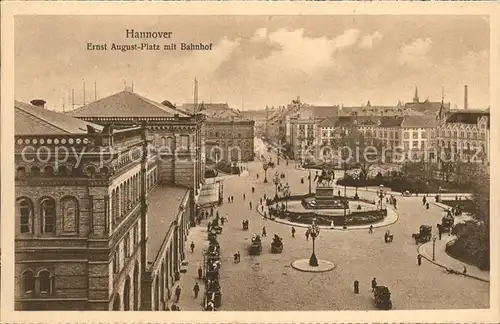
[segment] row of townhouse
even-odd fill
[[[314,152],[314,158],[325,160],[332,156],[330,151],[321,148],[330,148],[339,145],[341,139],[349,136],[356,132],[373,144],[377,142],[380,146],[386,149],[385,156],[387,162],[398,162],[409,158],[416,159],[424,157],[435,162],[443,150],[459,153],[469,158],[480,152],[483,162],[489,162],[489,111],[461,111],[443,112],[437,116],[430,115],[396,116],[349,116],[331,117],[320,121],[311,119],[309,124],[298,126],[305,129],[306,145],[314,144],[317,149],[310,149],[306,152]],[[299,148],[304,141],[300,141],[294,146]],[[393,154],[398,151],[398,155]]]

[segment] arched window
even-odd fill
[[[61,205],[61,212],[63,224],[62,225],[62,229],[64,233],[76,233],[78,226],[78,204],[76,199],[72,197],[67,197],[62,200]]]
[[[161,137],[161,144],[162,148],[166,147],[167,145],[167,141],[166,137]]]
[[[40,176],[40,168],[37,166],[32,166],[31,169],[31,176]]]
[[[48,295],[52,295],[53,291],[53,278],[52,274],[48,271],[47,270],[43,270],[38,274],[39,280],[40,294]]]
[[[26,171],[25,167],[19,167],[17,168],[17,172],[16,174],[17,178],[24,178],[26,175]]]
[[[32,202],[28,199],[27,198],[23,198],[18,201],[18,209],[20,225],[20,233],[32,233],[33,231],[33,206]]]
[[[47,176],[53,176],[54,174],[54,170],[52,166],[45,166],[44,171],[44,175]]]
[[[94,177],[96,172],[96,168],[93,166],[91,165],[86,168],[86,172],[88,177],[92,178]]]
[[[35,290],[35,277],[33,271],[29,270],[27,270],[22,273],[22,278],[23,290],[24,294],[33,294]]]
[[[172,137],[167,137],[166,146],[167,147],[172,150],[174,145],[174,141]]]
[[[41,209],[42,231],[42,233],[50,233],[55,234],[56,221],[55,202],[52,198],[46,198],[40,203]]]

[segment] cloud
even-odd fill
[[[383,36],[379,31],[377,31],[373,33],[374,34],[364,36],[361,40],[360,45],[359,43],[359,48],[368,49],[373,47],[374,43],[375,42],[380,40],[384,37]]]
[[[431,49],[432,45],[432,41],[429,37],[424,39],[420,38],[410,43],[405,45],[400,49],[399,58],[400,63],[403,65],[415,66],[418,67],[426,63],[427,59],[427,55]]]
[[[359,31],[355,29],[350,29],[345,31],[340,35],[332,39],[327,37],[307,37],[304,33],[304,29],[289,30],[285,29],[279,29],[270,33],[266,29],[262,28],[257,30],[252,39],[254,41],[269,42],[277,47],[269,56],[259,60],[254,58],[252,63],[260,67],[261,70],[270,70],[275,72],[282,69],[290,69],[297,72],[309,73],[313,73],[318,69],[334,66],[334,61],[333,54],[337,51],[351,46],[355,44],[359,38]],[[250,62],[244,62],[245,65]]]

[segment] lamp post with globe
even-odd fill
[[[275,201],[277,201],[278,197],[278,186],[280,183],[280,181],[279,174],[276,172],[273,178],[273,182],[275,186]]]
[[[263,166],[262,166],[265,173],[265,177],[263,182],[266,183],[268,183],[267,176],[267,172],[268,166],[267,162],[263,162]]]
[[[378,196],[380,200],[379,199],[380,209],[381,211],[383,208],[383,198],[385,197],[384,186],[381,184],[379,188]]]
[[[315,240],[319,235],[320,230],[318,225],[316,223],[316,219],[315,217],[312,221],[312,225],[308,228],[309,233],[312,239],[313,245],[313,250],[311,256],[309,260],[309,265],[313,267],[317,267],[318,265],[318,260],[315,254]]]
[[[285,210],[288,211],[287,207],[288,203],[288,199],[290,195],[290,186],[287,184],[284,189],[285,205]]]

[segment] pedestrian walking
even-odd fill
[[[369,229],[369,233],[373,233],[373,225],[370,225]]]
[[[267,237],[266,227],[264,226],[263,225],[262,232],[262,237]]]
[[[256,174],[256,178],[259,179],[259,174]]]
[[[264,200],[267,200],[267,194],[265,192],[264,196]]]
[[[201,265],[198,269],[198,279],[199,279],[201,280],[203,275],[203,271],[201,267]]]
[[[262,205],[262,196],[260,199],[260,205]]]
[[[377,284],[376,278],[373,278],[371,282],[372,292],[376,291],[375,290],[375,286],[376,288]]]
[[[217,209],[216,213],[216,217],[219,218],[219,212]]]
[[[422,260],[422,256],[423,255],[419,254],[417,256],[417,262],[419,266],[421,266]]]
[[[422,199],[423,205],[426,205],[426,198],[425,195]]]
[[[244,192],[243,194],[243,200],[247,199],[246,198],[246,196]]]
[[[295,233],[296,231],[294,227],[292,225],[291,234],[294,239],[295,237]]]
[[[231,197],[228,197],[228,203],[231,203]]]
[[[214,211],[213,207],[211,207],[210,212],[210,214],[213,218]]]
[[[308,242],[310,231],[309,233],[309,228],[308,231],[307,229],[305,233],[306,239]]]
[[[426,205],[426,209],[429,209],[429,202],[427,202]]]
[[[190,246],[191,250],[191,253],[195,252],[194,251],[195,246],[194,242],[191,242]]]
[[[176,303],[178,303],[180,298],[181,293],[181,289],[180,286],[177,286],[176,291],[175,289]]]
[[[225,217],[221,217],[220,219],[221,221],[221,225],[224,225],[225,219]]]
[[[196,282],[193,289],[194,293],[194,298],[196,299],[198,296],[199,290],[200,292],[200,286],[199,288],[198,282]]]
[[[234,196],[231,196],[231,201],[233,204],[234,200]]]
[[[249,204],[249,208],[252,209],[252,203],[250,200]]]
[[[255,187],[252,187],[252,193],[255,193]]]

